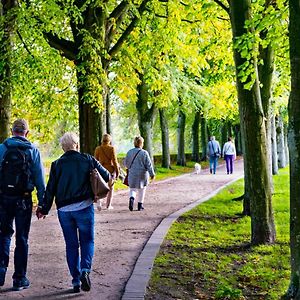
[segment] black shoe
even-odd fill
[[[133,197],[130,197],[129,202],[129,210],[132,211],[133,211],[134,199]]]
[[[89,273],[85,271],[83,271],[80,278],[81,284],[82,282],[81,289],[84,291],[90,291],[91,287],[91,281],[90,283]]]
[[[144,210],[143,204],[139,202],[138,205],[138,211]]]
[[[18,291],[29,288],[30,284],[29,280],[25,277],[21,279],[14,279],[13,282],[13,290]]]
[[[3,286],[5,282],[6,271],[8,269],[4,267],[0,267],[0,286]]]
[[[210,174],[212,174],[212,169],[210,169]]]
[[[75,285],[77,286],[73,286],[73,292],[75,293],[79,293],[80,291],[80,285]]]

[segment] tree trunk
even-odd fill
[[[277,144],[278,160],[278,164],[279,168],[284,168],[286,165],[285,149],[284,130],[284,126],[283,121],[281,116],[279,114],[278,119],[276,133],[277,131]]]
[[[275,239],[275,229],[272,206],[272,196],[270,183],[269,160],[267,149],[267,141],[264,114],[260,93],[259,83],[257,79],[250,90],[246,90],[238,75],[241,65],[246,61],[241,56],[238,49],[234,47],[234,58],[236,69],[236,74],[238,97],[239,104],[240,122],[244,124],[242,127],[245,144],[246,162],[247,169],[245,173],[249,176],[250,189],[249,191],[251,210],[251,240],[252,244],[263,244],[274,243]],[[234,41],[246,32],[245,23],[251,16],[250,10],[251,4],[249,0],[230,0],[230,16]],[[256,75],[258,75],[257,68],[257,59],[253,57],[253,65]]]
[[[149,109],[148,102],[148,89],[146,83],[145,83],[143,74],[139,74],[141,82],[138,86],[138,99],[136,105],[138,116],[138,123],[141,136],[144,138],[144,149],[148,151],[149,155],[153,163],[153,149],[152,145],[153,133],[153,124],[155,113],[155,105],[153,102]]]
[[[300,171],[300,87],[300,44],[300,2],[297,0],[289,0],[289,11],[290,15],[289,26],[290,62],[291,68],[291,90],[288,107],[289,121],[288,142],[289,146],[290,168],[290,238],[291,260],[291,274],[290,285],[286,295],[286,299],[293,299],[300,300],[300,294],[299,284],[300,280],[300,224]]]
[[[111,100],[109,90],[109,86],[105,84],[102,84],[103,90],[102,94],[103,96],[103,101],[105,104],[104,115],[105,113],[105,122],[104,122],[106,130],[106,133],[112,135],[112,130],[111,111]]]
[[[186,116],[184,112],[182,110],[180,106],[179,109],[178,117],[177,132],[177,140],[178,146],[177,161],[177,165],[184,166],[186,165],[185,146],[185,132]]]
[[[278,173],[278,162],[277,147],[277,143],[276,126],[276,122],[274,114],[271,119],[271,136],[272,154],[272,173],[273,175],[277,175]]]
[[[13,47],[12,42],[13,29],[15,21],[15,14],[11,14],[11,9],[17,7],[16,1],[12,0],[1,0],[0,9],[0,21],[2,24],[1,28],[3,28],[3,34],[1,34],[0,43],[0,144],[10,135],[10,127],[11,105],[12,107],[11,98],[11,64],[10,60],[11,52]]]
[[[192,161],[197,162],[201,161],[200,160],[200,151],[199,138],[200,120],[200,110],[198,110],[195,112],[195,116],[194,121],[192,127]]]
[[[220,146],[222,150],[224,144],[227,142],[228,138],[228,125],[226,121],[225,120],[221,126],[221,141]]]
[[[259,77],[261,98],[263,110],[264,112],[267,141],[267,154],[269,158],[269,166],[268,166],[270,174],[271,175],[273,170],[272,165],[272,145],[271,138],[272,132],[271,125],[272,113],[271,113],[272,81],[274,69],[274,53],[272,45],[269,44],[268,46],[264,48],[260,45],[259,52],[259,59],[264,62],[258,66],[258,73]],[[268,30],[264,29],[260,34],[260,38],[263,40],[267,39]],[[274,190],[273,180],[272,176],[269,175],[271,189]],[[271,5],[271,1],[266,0],[265,3],[266,8]]]
[[[206,119],[203,112],[201,112],[200,115],[201,133],[201,146],[202,152],[201,161],[206,161],[207,157],[207,152],[206,154],[207,149],[208,137],[207,130],[207,126]]]
[[[168,122],[165,113],[165,109],[163,108],[161,108],[159,109],[160,121],[162,144],[162,159],[161,166],[164,168],[170,168],[171,165],[170,160],[169,138],[169,133]]]
[[[285,152],[286,164],[288,164],[289,160],[289,154],[288,139],[288,130],[287,125],[284,124],[284,134]]]
[[[242,139],[241,134],[240,125],[235,125],[234,128],[235,143],[236,151],[237,155],[241,155],[243,153],[242,146]]]
[[[246,216],[251,216],[251,209],[250,192],[252,188],[251,185],[252,184],[248,166],[247,167],[248,162],[247,155],[245,149],[245,143],[244,136],[242,136],[242,132],[246,131],[243,129],[244,123],[241,123],[240,127],[239,128],[240,144],[241,150],[243,154],[244,164],[244,191],[243,206],[243,210],[242,214]]]
[[[85,80],[89,80],[87,75],[81,76],[79,69],[77,69],[78,92],[79,112],[79,122],[80,144],[80,150],[85,153],[94,154],[94,149],[100,144],[101,138],[103,132],[101,119],[101,113],[97,112],[95,107],[90,104],[85,102],[84,92],[84,88]]]

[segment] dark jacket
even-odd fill
[[[90,199],[94,197],[90,183],[90,171],[95,168],[97,169],[105,181],[108,182],[110,178],[110,174],[95,158],[88,154],[83,154],[72,150],[66,152],[57,160],[52,163],[50,173],[49,180],[46,189],[44,200],[42,204],[42,213],[47,214],[52,207],[54,196],[57,209],[78,202]]]
[[[42,164],[39,150],[31,143],[24,137],[19,136],[15,136],[5,140],[5,141],[9,147],[19,147],[29,149],[25,151],[29,151],[31,160],[30,165],[30,171],[31,175],[30,177],[28,190],[32,190],[36,187],[39,205],[43,199],[45,190],[44,169]],[[0,164],[2,163],[4,155],[7,150],[7,148],[4,143],[0,145]]]

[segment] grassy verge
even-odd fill
[[[156,259],[149,287],[145,299],[243,299],[279,299],[288,287],[289,279],[289,198],[288,169],[283,169],[278,176],[274,176],[275,193],[273,198],[277,236],[277,241],[275,245],[250,247],[250,218],[241,216],[242,202],[232,201],[232,199],[243,194],[243,180],[238,181],[207,202],[200,205],[178,219],[171,228]]]

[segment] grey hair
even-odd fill
[[[134,145],[135,147],[139,147],[143,145],[144,141],[144,138],[140,136],[136,136],[134,139]]]
[[[60,145],[61,143],[62,148],[65,152],[71,150],[76,150],[76,147],[79,143],[79,139],[78,135],[72,132],[67,132],[62,136],[60,140]]]

